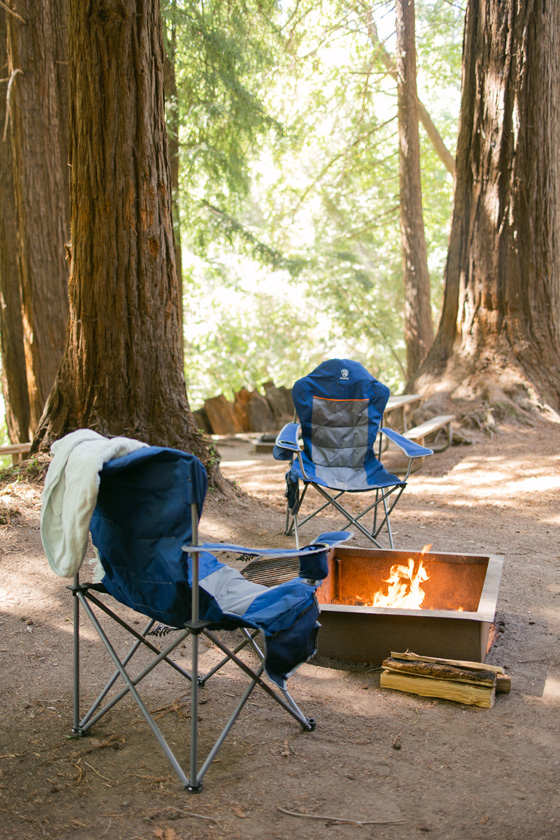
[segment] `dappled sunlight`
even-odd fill
[[[216,517],[209,515],[205,512],[201,525],[201,533],[200,531],[201,540],[210,540],[220,542],[229,542],[232,540],[233,526],[223,521],[220,517]]]
[[[522,501],[536,504],[546,501],[543,494],[554,495],[560,490],[560,474],[552,464],[549,473],[540,468],[529,471],[521,466],[517,468],[514,461],[510,462],[505,470],[503,458],[481,461],[477,459],[462,462],[452,468],[448,474],[440,477],[427,477],[423,480],[409,483],[407,494],[420,498],[427,493],[436,497],[441,497],[445,504],[451,506],[466,505],[470,506],[490,501],[497,506],[517,506]]]
[[[547,491],[556,491],[560,490],[560,475],[551,475],[549,476],[535,476],[509,481],[506,486],[506,491],[511,491],[527,493]]]
[[[264,463],[260,460],[249,460],[227,461],[222,461],[220,467],[226,476],[242,476],[249,477],[253,475],[262,477],[263,473],[266,473],[267,477],[275,477],[283,481],[286,468],[284,464],[270,463]]]
[[[17,588],[0,586],[0,602],[2,607],[2,611],[14,614],[21,614],[22,610],[22,606],[33,604],[33,609],[36,610],[36,605],[42,602],[49,593],[45,589],[38,581],[32,582],[29,578],[24,582],[19,579]]]
[[[258,497],[273,495],[282,499],[285,487],[285,478],[286,464],[282,463],[249,458],[245,460],[221,461],[220,468],[227,479],[240,483],[245,491]]]
[[[83,619],[80,623],[80,640],[95,643],[101,643],[97,634],[93,627],[85,621],[85,615]],[[72,642],[73,638],[73,622],[69,619],[52,625],[53,629],[61,632],[68,637],[68,641]],[[69,593],[69,598],[71,597]]]
[[[553,705],[560,706],[560,679],[554,677],[548,676],[544,688],[542,699],[545,702]]]
[[[408,484],[404,499],[405,507],[410,507],[410,502],[414,503],[415,513],[428,523],[441,519],[441,506],[451,510],[462,508],[474,508],[491,503],[495,507],[504,509],[519,506],[543,506],[560,491],[560,456],[555,455],[540,461],[538,466],[527,466],[527,461],[515,458],[508,458],[501,454],[493,454],[486,457],[470,451],[469,456],[452,466],[446,474],[436,476],[420,473],[412,476]],[[272,498],[282,503],[285,487],[284,475],[287,465],[282,462],[275,462],[270,455],[261,455],[246,450],[250,448],[246,444],[239,453],[242,457],[238,459],[229,451],[225,453],[228,459],[221,462],[221,468],[228,478],[239,483],[249,494],[268,500]],[[433,509],[419,512],[418,508],[429,494]],[[559,517],[548,514],[544,520],[551,524],[558,524]],[[349,499],[349,509],[360,506],[360,499]]]
[[[227,469],[229,468],[234,469],[241,468],[239,469],[257,468],[262,469],[263,465],[261,461],[257,460],[245,459],[247,460],[235,460],[231,461],[223,460],[220,463],[220,467],[223,469]]]

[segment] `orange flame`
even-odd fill
[[[368,599],[359,598],[366,606],[405,609],[421,609],[425,596],[422,584],[430,579],[422,560],[418,562],[418,567],[415,572],[415,559],[408,558],[408,565],[396,564],[391,567],[389,577],[384,582],[389,584],[387,592],[378,591]],[[423,547],[421,554],[426,554],[431,548],[431,544]]]

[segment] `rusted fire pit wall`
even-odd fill
[[[484,662],[488,649],[489,633],[494,620],[504,559],[494,555],[449,554],[353,548],[338,548],[331,552],[329,559],[329,574],[317,592],[321,611],[318,655],[349,662],[364,662],[378,665],[393,651],[413,651],[420,655]],[[367,593],[382,589],[385,593],[391,566],[397,563],[407,565],[410,557],[423,560],[430,579],[422,585],[426,595],[422,609],[414,610],[358,606],[343,602],[367,599]]]

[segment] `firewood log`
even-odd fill
[[[418,661],[428,662],[443,665],[447,665],[472,669],[482,671],[493,671],[496,675],[496,691],[499,693],[509,693],[511,690],[511,679],[510,675],[506,674],[503,667],[472,661],[456,660],[424,656],[420,656],[412,652],[408,651],[406,652],[391,652],[391,657],[401,660]]]
[[[393,671],[383,670],[380,677],[380,687],[397,690],[422,696],[451,700],[455,702],[491,709],[495,701],[495,686],[477,685],[462,682],[422,677],[417,675],[402,673]]]
[[[388,670],[412,674],[432,679],[445,680],[467,683],[480,684],[492,687],[496,681],[496,673],[491,670],[483,670],[434,662],[427,662],[423,660],[405,661],[392,656],[383,661],[383,667]]]

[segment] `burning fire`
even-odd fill
[[[384,582],[389,584],[386,594],[381,591],[374,593],[372,600],[360,599],[367,606],[388,608],[411,609],[420,609],[426,596],[421,584],[430,579],[422,560],[420,560],[416,568],[416,561],[412,558],[408,558],[408,565],[396,564],[391,567],[389,578]],[[431,548],[431,544],[423,547],[421,554],[427,553]]]

